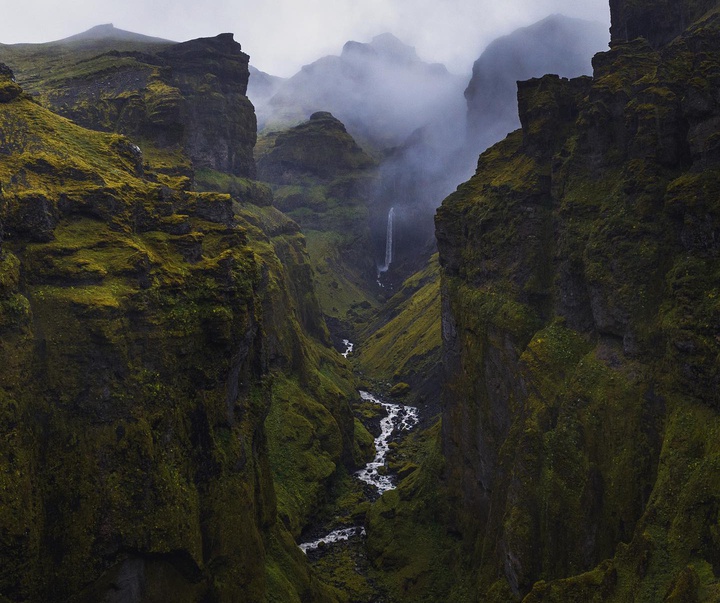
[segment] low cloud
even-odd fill
[[[443,62],[455,73],[468,73],[473,61],[490,41],[521,26],[528,25],[552,13],[609,22],[608,0],[508,0],[501,2],[486,0],[334,0],[210,0],[201,3],[194,0],[126,0],[121,3],[111,0],[74,0],[60,4],[54,0],[27,0],[16,4],[0,23],[0,43],[43,42],[70,36],[98,24],[112,22],[116,27],[178,41],[232,31],[257,67],[272,74],[290,76],[302,66],[326,54],[338,54],[346,40],[368,41],[372,36],[388,31],[415,46],[423,60]]]

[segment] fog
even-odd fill
[[[394,208],[396,254],[390,271],[381,278],[406,275],[418,268],[433,248],[433,212],[446,196],[472,175],[479,153],[519,127],[516,97],[516,81],[553,73],[567,78],[592,73],[591,56],[607,48],[609,37],[606,24],[553,15],[492,41],[476,60],[473,69],[462,75],[450,74],[443,65],[423,62],[414,49],[390,34],[379,35],[368,42],[348,41],[339,55],[329,55],[303,67],[294,77],[275,83],[274,95],[253,96],[252,81],[249,96],[256,106],[260,128],[270,132],[297,124],[317,111],[329,111],[339,118],[359,143],[380,160],[379,175],[370,210],[370,221],[376,264],[383,264],[388,210]]]
[[[347,40],[368,40],[388,30],[415,47],[423,61],[444,63],[453,73],[465,73],[490,41],[519,27],[531,24],[553,13],[601,21],[609,25],[608,0],[449,0],[438,2],[430,0],[246,0],[125,0],[119,3],[115,0],[24,0],[5,7],[0,25],[0,43],[43,42],[64,38],[103,23],[112,23],[119,28],[178,41],[230,31],[234,33],[256,67],[274,75],[291,76],[302,66],[328,54],[338,54]]]
[[[415,267],[413,259],[427,254],[433,243],[433,213],[445,196],[471,175],[479,153],[518,126],[514,81],[550,72],[569,77],[590,72],[590,56],[607,45],[610,13],[607,0],[445,0],[272,0],[209,0],[203,3],[185,0],[74,0],[62,4],[49,0],[28,0],[16,4],[0,23],[0,43],[52,41],[75,34],[101,23],[112,23],[118,28],[177,41],[232,31],[256,69],[288,79],[268,78],[254,70],[248,95],[255,104],[260,125],[275,129],[299,123],[316,111],[331,111],[365,149],[381,161],[371,215],[378,263],[383,261],[386,216],[390,207],[395,207],[397,265],[406,273]],[[593,26],[546,21],[545,29],[535,24],[557,13],[596,22]]]
[[[252,79],[248,95],[256,106],[259,127],[274,130],[297,124],[317,111],[328,111],[343,122],[349,131],[366,150],[378,156],[385,150],[403,144],[415,130],[452,113],[454,117],[463,116],[466,110],[463,92],[469,77],[451,74],[442,64],[421,62],[414,49],[387,32],[375,37],[369,42],[347,41],[340,55],[326,56],[302,68],[296,75],[280,84],[275,94],[265,102],[255,95]]]

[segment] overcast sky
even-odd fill
[[[290,76],[302,66],[326,54],[338,54],[346,40],[368,41],[375,35],[388,31],[415,47],[423,60],[445,63],[451,71],[464,74],[468,72],[481,51],[492,39],[556,13],[609,23],[609,0],[162,0],[18,0],[5,7],[0,25],[0,43],[43,42],[64,38],[103,23],[112,23],[119,28],[179,41],[226,32],[233,32],[254,66],[276,75]]]

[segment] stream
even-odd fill
[[[360,390],[359,394],[362,400],[382,406],[387,414],[380,422],[381,433],[374,440],[376,452],[374,459],[366,464],[366,466],[355,473],[356,478],[376,489],[380,495],[395,488],[394,476],[387,474],[384,470],[391,439],[402,431],[409,431],[416,426],[419,420],[418,408],[401,404],[385,402],[378,397],[366,391]],[[335,530],[314,541],[299,544],[300,548],[306,553],[336,542],[345,541],[354,536],[365,536],[365,529],[361,526],[351,526]],[[347,358],[353,349],[353,344],[347,340],[343,340],[346,350],[342,355]]]

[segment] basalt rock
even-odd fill
[[[611,37],[613,43],[629,41],[639,37],[645,38],[653,47],[658,48],[665,45],[680,35],[692,24],[712,9],[716,8],[717,4],[715,0],[663,0],[659,2],[652,0],[610,0],[610,7],[612,24],[611,29]]]
[[[22,92],[22,88],[16,83],[14,75],[11,69],[6,65],[0,62],[0,103],[4,103],[9,102],[17,98]]]
[[[521,129],[481,155],[476,175],[445,200],[435,219],[442,272],[444,366],[447,374],[443,398],[442,442],[452,527],[468,546],[478,601],[607,601],[698,600],[719,587],[714,569],[717,563],[716,511],[720,479],[716,433],[720,426],[719,386],[720,322],[717,281],[720,274],[718,188],[720,169],[715,143],[720,135],[720,108],[712,92],[720,62],[720,17],[704,13],[718,3],[676,3],[672,6],[613,2],[613,46],[594,58],[594,77],[565,80],[552,75],[518,84]]]
[[[607,47],[608,36],[606,27],[599,23],[573,19],[559,15],[553,15],[528,27],[519,29],[492,42],[474,64],[472,77],[465,91],[468,121],[467,145],[474,151],[474,159],[481,152],[520,126],[516,107],[516,82],[540,77],[550,72],[568,79],[590,74],[592,70],[591,61],[593,54]]]
[[[355,466],[354,423],[347,400],[355,393],[348,369],[328,343],[327,330],[315,295],[303,237],[293,222],[273,208],[241,203],[222,193],[201,193],[165,186],[144,177],[133,145],[125,136],[84,129],[22,95],[0,106],[0,220],[2,235],[0,254],[0,538],[0,600],[17,602],[172,601],[177,602],[291,600],[333,601],[337,599],[311,576],[305,559],[287,529],[302,529],[341,465]],[[296,509],[289,506],[283,480],[297,480],[302,471],[312,476],[301,493],[292,491]],[[188,69],[206,53],[205,43],[181,48]],[[234,65],[236,45],[225,36],[218,43]]]
[[[119,31],[111,27],[97,30],[83,37],[40,45],[7,46],[0,50],[0,59],[11,64],[20,83],[46,106],[88,128],[129,135],[143,145],[150,144],[173,154],[179,146],[195,168],[207,168],[243,177],[254,178],[255,168],[252,152],[256,139],[256,121],[253,107],[246,95],[249,75],[248,56],[228,32],[212,38],[202,38],[178,44],[123,32],[130,35],[113,35]]]

